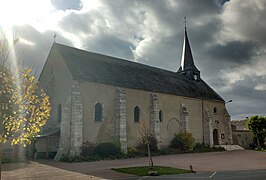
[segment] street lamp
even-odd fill
[[[232,102],[232,99],[227,101],[226,100],[225,104]]]

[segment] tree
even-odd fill
[[[264,116],[252,116],[248,121],[247,123],[249,128],[251,131],[254,137],[255,139],[256,137],[257,145],[258,147],[262,147],[264,145],[266,134],[266,117]]]
[[[146,151],[144,150],[146,145],[147,148],[147,151],[149,160],[149,164],[152,168],[153,166],[153,160],[151,155],[151,151],[156,151],[158,149],[157,144],[158,146],[158,142],[154,134],[151,130],[144,121],[141,125],[140,132],[141,138],[140,143],[138,149]]]
[[[49,117],[51,108],[50,105],[49,97],[45,94],[43,90],[39,89],[38,84],[36,80],[34,75],[32,75],[30,69],[24,70],[26,71],[21,70],[18,72],[21,77],[21,84],[17,85],[15,78],[8,69],[4,67],[0,67],[0,85],[1,83],[0,92],[0,100],[1,110],[0,115],[2,126],[2,131],[0,137],[0,142],[5,142],[10,138],[12,146],[19,143],[25,146],[31,143],[32,138],[36,136],[40,131],[40,130],[45,124]]]
[[[11,145],[21,144],[25,147],[30,144],[33,138],[39,133],[41,129],[49,118],[51,109],[50,101],[48,95],[41,89],[40,89],[37,81],[35,77],[37,74],[32,73],[31,69],[25,69],[21,66],[16,69],[12,69],[12,67],[7,65],[8,60],[10,52],[10,49],[6,46],[8,46],[6,38],[2,33],[3,36],[0,42],[0,99],[0,120],[1,126],[0,131],[0,145],[2,143],[11,142]],[[0,157],[0,165],[1,161],[2,157]],[[1,174],[1,168],[0,171]]]

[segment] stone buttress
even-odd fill
[[[79,155],[80,153],[80,147],[82,146],[83,138],[83,107],[82,100],[79,88],[79,82],[77,81],[73,81],[71,91],[70,97],[68,97],[67,102],[65,105],[62,109],[62,119],[60,129],[60,133],[59,148],[57,153],[54,159],[59,161],[62,157],[67,156],[72,156]]]
[[[151,96],[150,113],[150,125],[152,133],[154,134],[158,142],[160,142],[160,129],[159,116],[159,112],[158,103],[159,99],[157,94],[152,93]]]
[[[180,106],[180,131],[183,132],[189,132],[189,113],[185,105],[186,104],[181,103]]]
[[[70,141],[69,142],[70,136],[70,124],[71,118],[70,120],[71,114],[71,110],[70,106],[71,102],[71,97],[69,97],[66,104],[62,109],[62,118],[60,128],[60,135],[59,144],[59,148],[56,155],[54,159],[58,161],[63,157],[67,156],[69,155]]]
[[[68,155],[72,156],[79,155],[80,153],[80,147],[82,146],[83,140],[83,107],[82,100],[79,88],[79,84],[78,81],[73,81],[72,86],[72,95],[71,93],[72,100],[71,119],[71,126],[70,130],[71,132],[70,154]]]
[[[204,143],[209,145],[212,146],[213,146],[213,139],[212,128],[213,130],[212,123],[212,118],[211,116],[208,108],[205,108],[205,112],[204,115],[205,113],[204,124]]]
[[[126,93],[125,89],[119,88],[118,87],[116,94],[116,119],[115,123],[116,131],[116,136],[118,139],[120,143],[122,152],[127,153],[127,131],[126,126],[127,122],[126,105]]]

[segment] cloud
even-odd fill
[[[256,56],[257,45],[253,42],[248,41],[248,42],[233,41],[225,44],[217,44],[210,47],[208,51],[208,54],[217,59],[223,60],[223,62],[235,64],[237,65],[242,64],[242,65],[245,64],[250,63],[248,62],[252,60],[252,57]]]
[[[33,43],[33,45],[22,43],[16,47],[19,53],[24,52],[23,56],[29,66],[42,67],[53,42],[53,34],[57,34],[57,42],[86,50],[123,58],[169,70],[176,71],[179,66],[181,56],[184,32],[183,16],[187,16],[188,20],[187,26],[189,38],[195,63],[200,70],[202,78],[225,99],[234,99],[227,106],[233,118],[239,118],[245,115],[266,112],[260,107],[265,107],[265,84],[266,74],[265,70],[266,62],[266,40],[265,36],[266,28],[264,21],[266,14],[266,2],[262,0],[246,1],[236,0],[228,2],[227,0],[203,0],[199,1],[191,0],[138,0],[132,1],[118,0],[114,2],[109,0],[89,1],[84,0],[76,1],[68,1],[52,0],[51,2],[56,9],[52,9],[47,3],[50,13],[45,16],[42,14],[35,19],[34,23],[17,27],[17,33],[27,42]]]
[[[254,89],[260,91],[266,91],[266,84],[262,84],[260,83],[256,85]]]
[[[132,50],[133,44],[132,44],[129,42],[119,38],[119,37],[112,36],[108,34],[101,34],[100,36],[96,36],[90,37],[84,42],[83,47],[90,51],[95,52],[102,54],[114,56],[120,58],[131,60],[133,60],[133,54]]]
[[[217,0],[217,3],[221,5],[223,5],[231,0]]]
[[[82,2],[81,4],[80,0],[51,0],[52,5],[57,9],[60,10],[80,10],[82,7]]]
[[[16,31],[20,40],[14,47],[15,48],[16,56],[18,60],[23,62],[25,66],[31,68],[36,69],[40,72],[43,66],[48,55],[50,49],[53,43],[54,39],[53,40],[54,32],[52,31],[47,31],[44,33],[40,32],[30,25],[23,25],[19,26],[13,27],[14,31]],[[61,42],[67,45],[72,45],[71,41],[59,35],[57,35],[57,39],[60,39]],[[27,42],[31,44],[24,43],[26,42]]]

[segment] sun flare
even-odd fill
[[[50,2],[51,1],[47,1],[41,0],[43,1],[29,0],[25,0],[21,1],[17,0],[4,0],[0,2],[0,15],[1,19],[0,20],[1,28],[5,30],[5,31],[10,30],[13,26],[18,25],[31,24],[35,24],[42,21],[45,17],[50,12],[54,9],[53,8]]]

